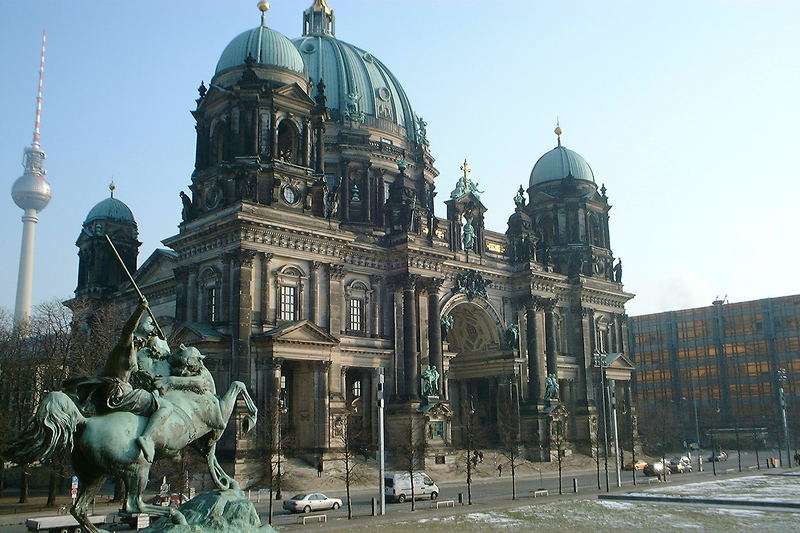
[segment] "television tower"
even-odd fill
[[[45,61],[46,31],[43,31],[42,42],[33,140],[31,146],[24,149],[23,164],[24,174],[14,182],[12,189],[12,197],[17,206],[23,210],[23,228],[15,309],[15,322],[21,324],[28,321],[31,315],[32,285],[36,225],[38,221],[38,213],[46,207],[51,199],[51,188],[45,177],[44,160],[46,156],[40,145],[40,126],[42,103],[42,93]]]

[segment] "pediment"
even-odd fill
[[[269,339],[273,342],[283,342],[313,344],[326,345],[330,346],[339,343],[339,339],[324,330],[309,320],[302,320],[288,323],[258,335]]]
[[[315,104],[314,100],[308,96],[308,94],[296,83],[286,85],[273,90],[273,94],[282,96],[296,100],[299,100],[309,105],[314,106]]]
[[[175,327],[169,339],[170,346],[175,346],[181,344],[189,346],[202,343],[215,342],[220,342],[226,340],[226,335],[214,329],[212,324],[192,322],[183,322]]]
[[[487,209],[483,204],[479,196],[471,191],[469,191],[461,196],[454,198],[448,201],[458,205],[468,205],[472,209],[477,209],[482,212],[485,212]]]
[[[134,274],[134,278],[140,287],[149,285],[174,278],[174,267],[177,256],[173,251],[162,249],[156,249],[137,270]]]

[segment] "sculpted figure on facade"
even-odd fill
[[[430,366],[422,373],[423,383],[423,396],[437,396],[439,393],[439,379],[440,375],[435,366]]]
[[[448,337],[453,328],[454,324],[454,317],[451,315],[446,315],[441,318],[441,334],[443,342],[448,342]]]
[[[560,387],[556,375],[553,373],[549,373],[546,378],[546,382],[544,398],[547,401],[553,402],[558,401],[559,397],[559,389]]]

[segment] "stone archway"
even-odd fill
[[[487,301],[475,299],[471,301],[460,299],[445,306],[445,314],[453,318],[453,325],[447,337],[447,386],[451,407],[455,414],[453,419],[452,436],[457,445],[462,444],[468,437],[475,441],[490,444],[497,438],[499,419],[507,409],[500,399],[509,397],[508,390],[510,379],[514,374],[515,363],[513,350],[502,347],[501,337],[502,325],[499,318]],[[467,412],[472,412],[473,423],[467,424]],[[477,428],[480,434],[466,434],[473,431],[470,427]]]

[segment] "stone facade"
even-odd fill
[[[370,442],[377,440],[376,369],[385,369],[388,443],[411,432],[428,443],[431,458],[464,443],[467,412],[485,429],[485,445],[497,444],[502,418],[514,415],[529,457],[549,460],[554,419],[563,420],[569,447],[588,451],[598,416],[599,379],[591,360],[593,352],[624,352],[626,335],[625,303],[633,296],[621,287],[621,268],[612,268],[606,190],[570,174],[519,190],[505,234],[486,229],[480,192],[465,161],[457,188],[448,196],[446,218],[434,216],[436,171],[421,119],[414,118],[414,132],[392,119],[389,108],[365,113],[352,105],[343,111],[327,101],[325,79],[310,80],[281,66],[257,64],[251,56],[239,67],[218,72],[208,89],[202,85],[195,112],[197,136],[196,162],[179,232],[163,242],[175,253],[152,260],[172,270],[172,302],[160,308],[173,324],[170,341],[197,345],[207,356],[206,362],[223,390],[233,379],[247,383],[263,414],[282,406],[281,425],[296,455],[315,461],[341,446],[342,432],[358,427]],[[259,442],[231,439],[229,448],[241,465],[258,452]],[[632,366],[621,356],[606,370],[618,380],[629,380]],[[136,275],[145,293],[166,279],[141,272]],[[560,396],[545,398],[548,374],[560,385]],[[423,385],[423,372],[435,366],[440,377]]]

